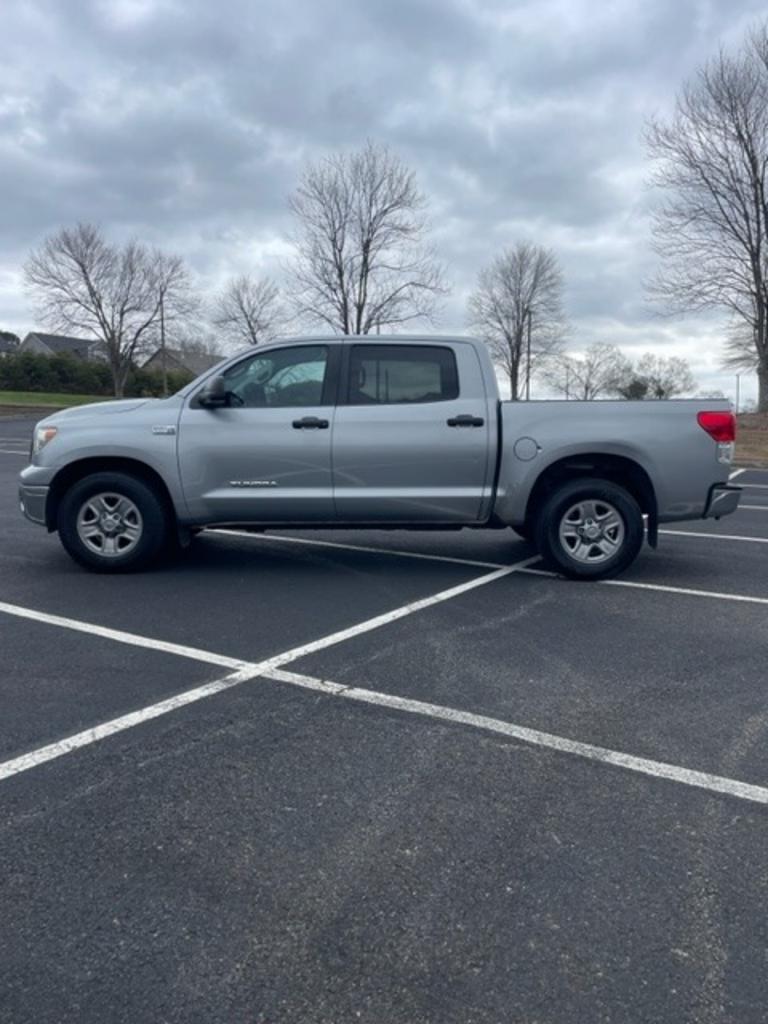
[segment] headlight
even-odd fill
[[[58,434],[58,428],[51,426],[40,426],[35,429],[33,440],[32,454],[36,455]]]

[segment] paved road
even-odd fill
[[[520,562],[532,549],[508,533],[389,534],[381,532],[290,535],[292,541],[205,534],[183,560],[137,577],[88,576],[69,561],[55,539],[19,518],[14,488],[29,425],[0,420],[0,643],[5,667],[0,685],[0,1014],[3,1024],[126,1021],[466,1024],[470,1022],[693,1022],[750,1024],[766,1020],[768,936],[768,807],[757,799],[685,784],[685,769],[767,790],[765,669],[768,626],[768,491],[768,473],[742,474],[752,508],[715,524],[687,524],[640,559],[623,586],[583,585],[518,572],[486,580],[495,565]],[[252,663],[294,650],[284,681],[257,676],[150,718],[146,710],[232,675],[231,658]],[[649,768],[620,768],[574,745],[580,743],[646,759]],[[4,778],[1,765],[48,750],[51,758]],[[537,729],[530,742],[491,729],[493,722]],[[75,734],[82,745],[69,753],[61,741]],[[570,743],[565,752],[547,744],[547,735]],[[439,719],[440,708],[464,713],[466,718]],[[122,722],[113,736],[89,729]],[[84,622],[115,631],[100,636]]]

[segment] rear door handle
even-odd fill
[[[330,426],[328,420],[312,416],[308,416],[301,419],[294,420],[292,425],[294,429],[326,429]]]
[[[449,418],[446,423],[450,427],[482,427],[484,424],[484,418],[466,414],[455,417]]]

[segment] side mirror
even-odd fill
[[[227,389],[225,378],[219,375],[212,378],[198,394],[198,399],[199,405],[205,408],[213,408],[227,406],[229,403],[229,393]]]

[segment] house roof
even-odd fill
[[[24,340],[26,342],[29,338],[33,337],[43,343],[54,353],[76,352],[85,354],[95,345],[101,344],[95,339],[82,338],[50,334],[35,331],[29,333]]]
[[[222,361],[224,357],[220,355],[211,355],[200,353],[193,353],[178,349],[166,347],[166,353],[167,357],[183,367],[196,376],[204,372]],[[161,358],[162,350],[158,348],[143,365]]]

